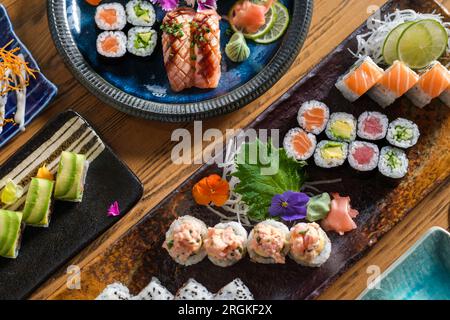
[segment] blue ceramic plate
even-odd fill
[[[279,0],[288,7],[291,17],[290,27],[282,39],[269,45],[261,45],[248,41],[251,51],[251,57],[245,62],[238,64],[232,62],[223,53],[222,66],[222,75],[218,88],[212,90],[190,89],[178,93],[171,91],[164,66],[160,36],[157,48],[150,58],[141,58],[128,54],[121,61],[112,63],[101,58],[96,52],[96,38],[100,31],[96,28],[94,18],[95,8],[82,0],[49,0],[49,19],[53,37],[58,48],[77,78],[92,92],[106,102],[125,112],[141,117],[166,121],[184,121],[203,118],[229,112],[246,105],[270,88],[287,70],[298,54],[308,31],[312,10],[312,0],[299,1],[289,0]],[[223,50],[230,37],[229,24],[223,19],[221,23],[221,46]],[[236,0],[218,0],[218,14],[226,15]],[[157,31],[165,14],[158,6],[154,6],[157,12],[157,22],[154,27]],[[118,2],[125,4],[125,0],[107,1],[102,2]]]
[[[57,93],[57,89],[55,85],[48,80],[42,73],[39,73],[35,79],[30,79],[30,83],[27,89],[27,99],[25,119],[25,125],[27,125],[46,108],[49,103]],[[9,41],[14,40],[10,47],[20,47],[20,52],[24,55],[25,59],[29,64],[31,68],[38,70],[39,68],[31,54],[14,32],[10,19],[5,8],[0,3],[0,47],[5,46]],[[18,134],[21,130],[17,127],[9,123],[3,127],[3,131],[0,134],[0,147],[1,147]],[[6,107],[5,119],[13,118],[16,108],[16,101],[14,93],[9,93],[8,101]]]
[[[381,275],[380,289],[369,289],[362,293],[359,299],[366,300],[450,300],[450,233],[438,227],[432,228],[412,247],[390,267]]]

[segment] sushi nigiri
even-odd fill
[[[353,102],[369,91],[383,76],[384,72],[370,57],[366,56],[361,58],[353,65],[349,71],[338,79],[336,86],[348,101]]]
[[[387,69],[382,77],[374,87],[369,92],[369,96],[382,107],[385,108],[395,102],[398,98],[402,96],[414,86],[419,80],[419,76],[405,64],[400,61],[395,61],[393,65],[388,69]]]
[[[413,88],[408,91],[407,95],[410,100],[418,107],[422,108],[429,104],[433,99],[439,97],[450,85],[450,74],[448,70],[439,62],[435,60],[430,66],[421,76],[417,84]]]
[[[317,135],[321,133],[324,130],[329,119],[329,109],[324,103],[317,101],[309,101],[304,103],[303,103],[298,113],[298,121],[301,128],[310,133]]]

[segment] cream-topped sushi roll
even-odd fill
[[[256,225],[250,234],[247,248],[250,257],[253,262],[265,264],[285,264],[285,257],[289,251],[289,229],[283,223],[273,220],[266,220]]]
[[[319,267],[327,261],[330,256],[331,250],[331,243],[328,237],[321,227],[316,223],[298,223],[290,229],[290,240],[289,238],[290,249],[289,256],[299,264],[309,267]]]
[[[217,266],[226,267],[230,266],[236,263],[244,257],[246,252],[247,240],[248,235],[246,230],[242,226],[242,225],[236,222],[230,222],[226,223],[220,223],[212,228],[208,228],[208,232],[204,241],[204,247],[210,261]]]
[[[163,244],[163,248],[167,250],[170,256],[178,263],[185,266],[193,265],[200,262],[206,256],[206,252],[203,246],[205,237],[206,237],[208,229],[204,222],[194,217],[186,215],[179,218],[172,223],[169,229],[166,233],[166,238]]]

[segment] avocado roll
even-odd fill
[[[129,30],[128,33],[127,50],[131,53],[137,56],[144,57],[151,56],[156,46],[157,42],[157,35],[156,31],[150,28],[146,27],[134,27]]]
[[[344,142],[350,142],[356,140],[357,122],[354,116],[350,114],[341,112],[337,112],[332,114],[326,128],[326,134],[329,139],[332,140]]]
[[[87,156],[65,151],[62,152],[57,173],[55,187],[54,197],[58,200],[76,202],[81,202],[83,197],[84,187],[86,177],[89,165],[89,163],[86,159]]]
[[[39,227],[48,227],[50,220],[51,211],[52,195],[54,187],[54,182],[46,179],[32,178],[27,195],[23,212],[23,221],[28,225]]]
[[[129,23],[135,26],[150,27],[155,23],[156,19],[156,14],[153,6],[150,2],[141,0],[134,0],[128,2],[126,6],[127,20]]]
[[[20,243],[23,230],[22,218],[23,216],[22,212],[18,212],[5,210],[0,210],[0,256],[7,258],[15,259],[18,255],[20,247]]]
[[[318,145],[315,152],[314,157],[315,163],[318,167],[325,168],[329,168],[341,166],[347,158],[348,154],[348,144],[344,142],[331,141],[327,140],[322,140]]]

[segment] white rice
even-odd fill
[[[137,0],[132,0],[134,1],[129,1],[126,5],[127,21],[131,24],[135,26],[149,27],[153,26],[156,20],[156,16],[155,11],[153,5],[149,1]],[[137,16],[135,8],[136,6],[140,6],[140,8],[148,13],[146,19],[143,19],[143,16]]]
[[[148,27],[134,27],[129,30],[128,33],[127,50],[131,53],[137,56],[144,57],[148,57],[153,53],[157,43],[158,36],[156,31]],[[151,33],[151,37],[149,42],[147,46],[141,45],[137,40],[138,35],[143,33]]]
[[[310,101],[303,103],[299,110],[297,119],[300,126],[302,128],[306,131],[318,135],[325,130],[329,117],[329,109],[327,105],[321,102],[313,100],[314,101]],[[311,131],[308,131],[306,127],[306,122],[304,118],[304,114],[310,110],[313,109],[317,109],[315,108],[319,108],[325,111],[325,117],[324,122],[321,126],[313,128]]]
[[[124,33],[120,31],[105,31],[101,33],[100,33],[98,37],[97,38],[97,44],[96,42],[97,52],[101,55],[110,58],[119,58],[125,55],[126,53],[126,47],[127,39]],[[109,52],[104,51],[102,47],[102,43],[106,38],[111,37],[111,36],[116,38],[118,40],[119,46],[118,52],[115,53]]]
[[[356,139],[357,123],[355,117],[351,114],[346,113],[342,112],[339,112],[331,114],[330,119],[327,125],[326,130],[326,134],[328,138],[335,141],[348,142],[354,141]],[[351,128],[350,137],[348,138],[343,138],[335,135],[332,130],[334,123],[340,121],[341,121],[349,124]]]
[[[381,113],[377,112],[363,112],[358,119],[358,127],[357,134],[360,138],[368,140],[379,140],[384,139],[387,133],[388,126],[389,124],[389,120],[387,116]],[[365,131],[364,126],[365,122],[368,118],[372,118],[373,117],[379,119],[382,130],[379,134],[375,135],[369,133]]]
[[[131,299],[131,296],[129,292],[129,289],[121,283],[120,282],[116,282],[107,286],[103,291],[95,300],[127,300]]]
[[[313,154],[316,146],[316,138],[313,134],[309,133],[306,134],[311,142],[311,146],[308,151],[304,154],[301,154],[297,152],[294,148],[293,143],[293,138],[298,134],[304,132],[303,129],[299,128],[292,128],[286,135],[284,139],[283,146],[287,153],[289,157],[290,157],[297,160],[306,160],[310,158]]]
[[[448,88],[448,89],[444,91],[444,93],[440,96],[440,100],[449,107],[450,107],[450,88]]]
[[[400,149],[392,147],[382,147],[380,154],[380,158],[378,166],[380,173],[387,177],[396,179],[403,178],[407,174],[409,162],[405,152]],[[393,153],[398,162],[398,166],[392,167],[389,162],[387,155],[389,153]]]
[[[215,300],[254,300],[254,296],[249,289],[244,283],[241,279],[237,278],[222,288],[218,292],[214,297]]]
[[[356,170],[361,171],[370,171],[376,169],[378,164],[379,158],[379,150],[378,146],[372,143],[359,141],[355,141],[350,144],[349,149],[348,159],[350,166]],[[374,155],[373,155],[368,163],[360,164],[354,157],[354,152],[359,148],[365,146],[370,148],[374,151]]]
[[[175,296],[175,300],[213,300],[214,296],[209,290],[195,280],[191,278],[183,287],[178,290]]]
[[[389,124],[389,126],[386,139],[387,138],[388,142],[394,146],[401,148],[409,148],[417,144],[418,140],[420,136],[420,132],[418,126],[410,120],[399,118]],[[402,139],[396,136],[397,128],[403,128],[410,131],[412,137],[408,139]]]
[[[318,143],[314,156],[314,159],[315,163],[318,167],[327,168],[337,167],[343,165],[347,157],[348,153],[348,144],[344,142],[340,142],[325,140],[324,140]],[[342,150],[343,154],[343,158],[337,158],[325,159],[322,155],[322,150],[328,143],[339,144]]]
[[[136,296],[131,299],[134,300],[173,300],[174,296],[168,289],[164,287],[156,277],[153,277],[150,283]]]
[[[106,31],[121,30],[125,27],[126,23],[126,15],[124,7],[119,3],[107,3],[98,6],[96,10],[95,19],[98,28]],[[100,15],[103,10],[112,10],[110,9],[116,10],[117,22],[111,25],[102,19]]]

